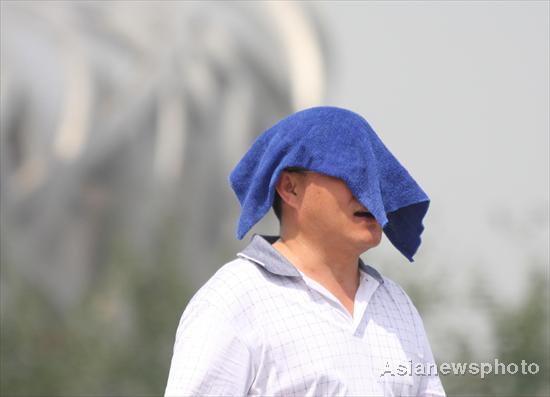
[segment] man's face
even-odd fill
[[[366,208],[356,200],[346,184],[340,179],[313,172],[307,172],[300,175],[301,194],[299,206],[295,210],[301,228],[309,234],[325,239],[326,243],[337,247],[353,249],[360,253],[378,245],[381,241],[382,229],[379,223],[368,213]]]

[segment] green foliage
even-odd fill
[[[156,395],[163,395],[168,372],[177,322],[191,294],[170,245],[176,243],[175,239],[169,239],[160,256],[153,264],[145,263],[122,243],[115,244],[101,274],[83,301],[68,312],[60,313],[43,293],[3,265],[3,275],[14,293],[10,298],[10,304],[2,307],[1,350],[1,396],[11,396]]]
[[[504,364],[515,363],[520,367],[516,374],[490,374],[483,379],[478,375],[449,375],[441,377],[448,395],[477,396],[550,396],[550,316],[548,280],[546,275],[540,272],[534,272],[530,278],[530,287],[524,300],[517,305],[511,307],[499,302],[485,295],[479,302],[484,304],[491,323],[495,345],[494,354],[489,357],[482,357],[473,350],[469,341],[457,336],[450,338],[450,342],[461,345],[459,356],[451,359],[455,362],[485,362],[494,364],[495,359]],[[528,364],[535,363],[539,365],[539,373],[523,375],[521,371],[522,359]],[[475,338],[475,329],[471,335]]]

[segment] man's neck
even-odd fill
[[[274,247],[303,273],[307,276],[318,282],[336,295],[339,293],[345,293],[351,300],[355,295],[359,283],[359,270],[358,265],[359,255],[354,252],[350,253],[331,246],[325,241],[312,239],[302,235],[295,235],[288,237],[283,234],[280,239],[273,244]]]

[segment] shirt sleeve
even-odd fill
[[[248,347],[239,337],[232,322],[222,310],[205,301],[196,302],[192,300],[184,312],[178,327],[165,395],[166,397],[187,396],[243,396],[247,394],[253,379],[252,356]]]

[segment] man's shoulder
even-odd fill
[[[232,312],[245,310],[250,306],[254,304],[255,295],[260,291],[265,288],[267,282],[257,265],[243,258],[238,257],[220,267],[216,272],[196,293],[190,302],[194,304],[201,302],[205,302],[224,311],[228,310]]]
[[[248,290],[256,288],[257,284],[263,281],[262,272],[257,264],[245,258],[239,256],[221,266],[211,278],[212,282],[221,282],[229,288],[239,290]]]
[[[400,306],[406,306],[415,307],[411,299],[408,295],[403,287],[397,282],[390,278],[385,275],[381,274],[378,270],[369,265],[370,270],[369,274],[374,273],[378,282],[383,281],[377,291],[379,296],[382,295],[389,299]]]
[[[400,294],[398,295],[404,294],[406,295],[404,288],[397,282],[390,278],[385,275],[382,275],[383,283],[384,287],[388,290],[394,294]]]
[[[405,290],[399,283],[388,277],[382,274],[383,283],[382,288],[379,288],[379,296],[382,296],[389,300],[394,304],[395,304],[400,311],[404,311],[408,313],[413,317],[419,316],[418,311],[416,307],[411,298]]]

